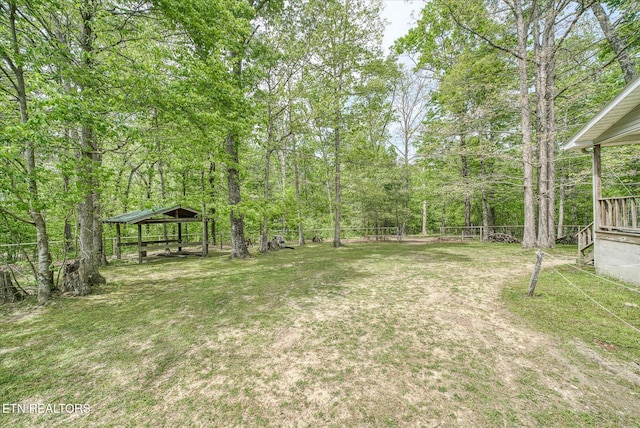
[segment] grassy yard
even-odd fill
[[[58,298],[42,309],[27,303],[0,307],[0,403],[36,404],[81,403],[90,405],[90,412],[29,414],[0,412],[0,426],[511,426],[640,426],[640,334],[607,314],[563,281],[562,274],[632,325],[640,328],[640,294],[577,271],[564,263],[574,258],[574,247],[555,250],[540,278],[535,298],[523,298],[536,254],[512,245],[410,243],[353,244],[336,250],[325,244],[277,252],[244,261],[231,261],[223,255],[200,258],[150,260],[142,265],[124,264],[104,269],[108,283],[84,298]]]

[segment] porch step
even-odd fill
[[[580,250],[584,255],[585,251],[586,251],[594,246],[594,244],[593,239],[591,242],[584,244],[580,246]]]
[[[584,253],[580,259],[580,263],[586,265],[593,265],[594,263],[594,254],[592,251],[585,254]]]

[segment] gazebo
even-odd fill
[[[116,240],[115,251],[117,259],[121,259],[121,247],[132,245],[137,245],[138,251],[138,262],[142,264],[142,258],[146,256],[147,248],[150,244],[161,244],[162,248],[170,250],[176,247],[179,254],[184,247],[196,245],[200,245],[200,243],[191,243],[183,241],[182,236],[182,223],[202,223],[202,256],[208,255],[208,220],[202,217],[198,211],[190,208],[179,206],[175,206],[170,208],[155,208],[124,213],[114,217],[103,220],[103,223],[116,225]],[[143,236],[142,229],[143,225],[158,224],[173,224],[177,224],[177,239],[143,240]],[[121,231],[121,225],[137,225],[137,242],[122,242]]]

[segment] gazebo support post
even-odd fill
[[[138,263],[141,264],[142,262],[142,224],[139,223],[138,226]]]
[[[182,247],[180,245],[182,242],[182,223],[179,222],[178,225],[178,252],[180,252],[182,251]]]
[[[202,256],[207,256],[208,254],[208,223],[207,219],[203,219],[203,223],[202,224],[203,228],[202,233]]]
[[[116,246],[114,250],[117,260],[121,260],[121,231],[120,224],[116,222]]]

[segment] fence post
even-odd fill
[[[536,255],[537,256],[533,274],[531,279],[530,282],[528,291],[527,296],[532,297],[537,283],[538,277],[542,262],[543,256],[543,252],[539,249]]]

